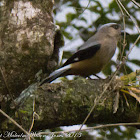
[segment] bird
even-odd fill
[[[108,23],[103,25],[98,28],[96,33],[91,37],[82,45],[80,47],[77,52],[74,53],[61,67],[53,72],[46,78],[41,81],[39,85],[41,86],[42,85],[45,83],[50,83],[54,80],[59,77],[70,75],[77,75],[85,77],[87,77],[91,75],[95,75],[100,72],[109,61],[110,61],[114,54],[117,46],[117,44],[121,37],[121,35],[124,31],[122,29],[121,25],[116,23]]]

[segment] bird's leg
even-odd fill
[[[95,74],[92,75],[96,76],[98,79],[102,79],[102,78]]]
[[[89,76],[82,76],[82,77],[87,79],[87,78],[91,80],[93,79]]]
[[[83,76],[85,78],[89,78],[87,79],[94,80],[89,76]],[[102,78],[95,74],[92,75],[96,76],[98,79],[102,79]]]
[[[92,79],[90,76],[87,76],[91,81]]]

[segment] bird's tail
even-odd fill
[[[45,83],[49,83],[56,79],[57,78],[64,75],[66,72],[70,70],[70,65],[66,65],[68,66],[65,66],[57,70],[56,70],[49,75],[48,77],[43,80],[42,81],[39,86],[43,85]]]

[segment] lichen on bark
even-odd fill
[[[0,57],[1,59],[0,66],[5,78],[5,80],[12,95],[17,97],[20,93],[20,92],[26,88],[32,83],[36,81],[35,75],[41,69],[45,72],[47,72],[47,66],[49,59],[53,53],[54,45],[55,25],[54,27],[52,16],[53,2],[52,0],[39,2],[36,3],[31,1],[16,1],[16,0],[11,3],[7,1],[3,1],[1,7],[2,8],[1,13],[2,15],[0,25],[0,52]],[[0,73],[0,94],[9,94],[3,78]],[[44,6],[49,7],[46,12],[43,10]],[[57,62],[51,65],[52,68],[56,66]]]

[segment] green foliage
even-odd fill
[[[140,61],[135,59],[130,60],[128,61],[131,62],[139,66],[140,66]]]
[[[112,69],[111,71],[111,66],[116,66],[117,65],[114,61],[110,60],[112,61],[106,65],[103,70],[103,73],[106,75],[111,75]]]
[[[129,140],[133,139],[133,140],[135,139],[136,140],[136,138],[135,134],[137,130],[137,129],[132,128],[134,127],[123,127],[123,129],[120,128],[122,127],[114,127],[116,128],[112,128],[104,129],[100,130],[99,133],[101,136],[100,138],[97,138],[97,140],[104,140],[102,139],[111,140],[113,139],[114,140]]]

